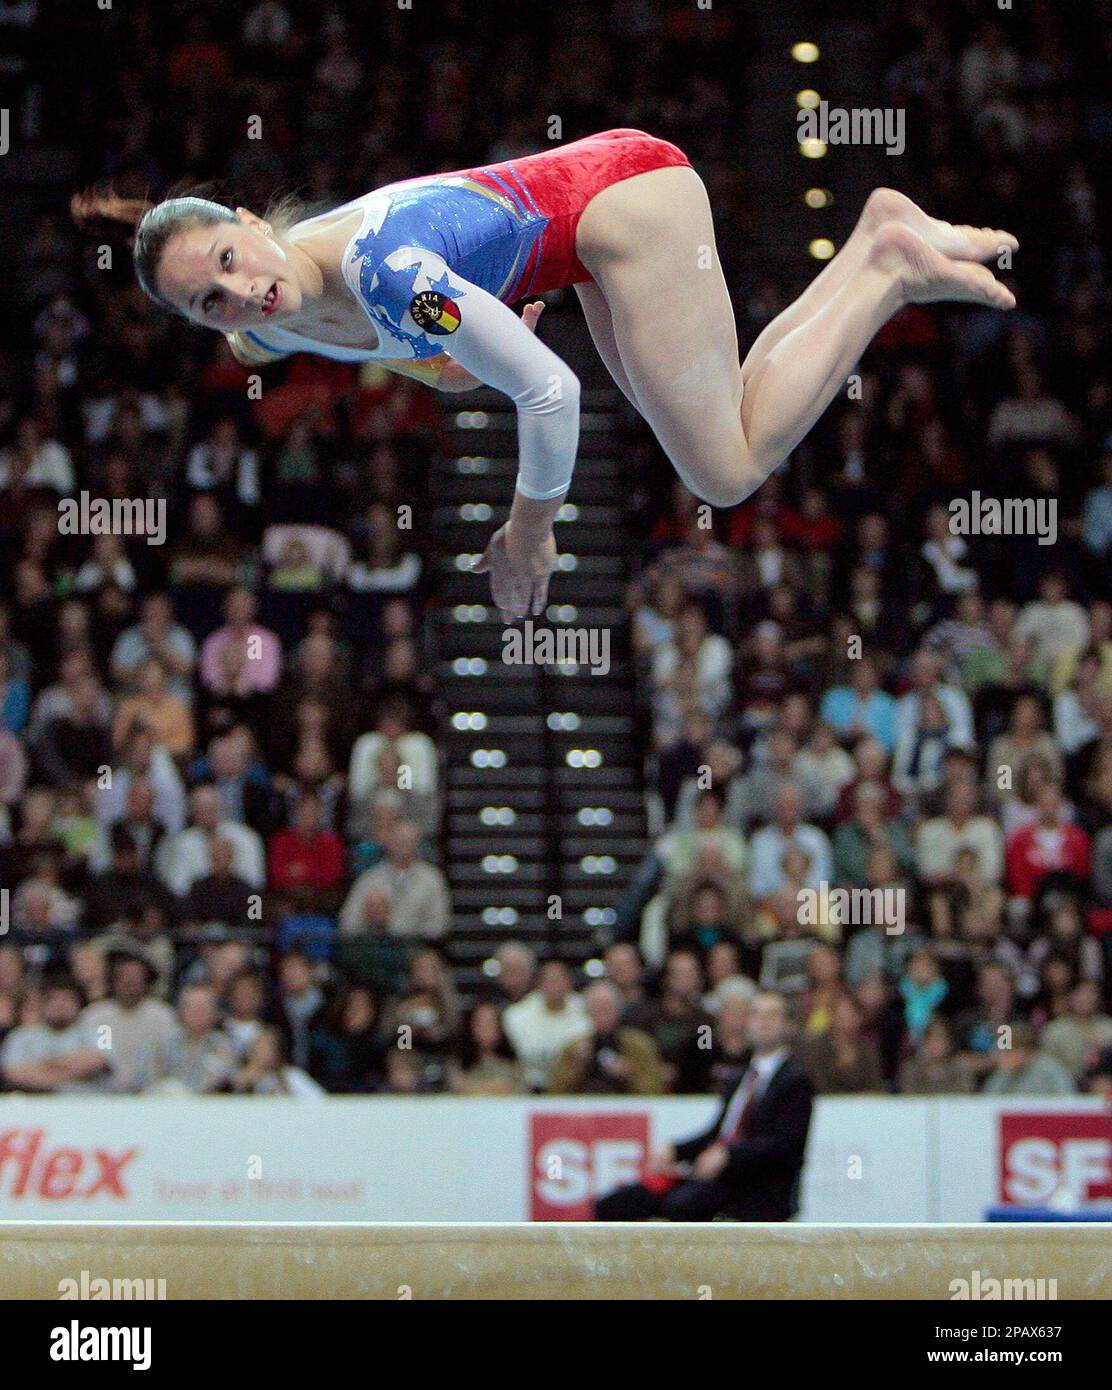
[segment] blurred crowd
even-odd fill
[[[648,962],[668,970],[693,952],[712,971],[794,997],[799,1035],[819,1091],[894,1089],[1039,1094],[1108,1089],[1112,1063],[1112,392],[1109,374],[1109,226],[1095,192],[1108,175],[1112,112],[1096,68],[1109,36],[1039,6],[1021,27],[945,5],[890,21],[880,34],[889,99],[907,110],[908,166],[901,187],[935,215],[1016,231],[1021,251],[1002,273],[1019,295],[1015,314],[906,309],[883,330],[822,425],[749,503],[716,517],[677,484],[668,503],[643,509],[643,565],[629,595],[657,837],[620,915]],[[962,523],[984,516],[984,499],[1028,504],[1020,535]],[[783,290],[770,280],[749,306],[754,331],[783,307]]]
[[[666,3],[380,7],[292,0],[82,10],[29,0],[0,10],[13,59],[1,80],[17,144],[69,153],[69,171],[32,206],[25,187],[5,190],[28,213],[0,299],[0,887],[0,1088],[50,1092],[695,1091],[717,1088],[744,1057],[754,990],[776,987],[795,1001],[798,1039],[821,1090],[1068,1090],[1109,1084],[1112,883],[1112,628],[1107,559],[1112,531],[1107,236],[1095,190],[1109,163],[1108,96],[1091,79],[1111,26],[1065,27],[1045,3],[1018,22],[979,23],[971,4],[943,4],[881,32],[888,92],[909,110],[904,186],[933,212],[1017,232],[1015,315],[906,310],[880,337],[848,398],[751,503],[710,520],[684,491],[644,515],[644,569],[629,595],[657,840],[622,914],[627,927],[586,978],[510,944],[493,965],[489,998],[461,1000],[443,950],[453,913],[437,852],[442,794],[430,629],[429,463],[445,440],[437,397],[408,379],[304,356],[270,369],[261,396],[223,342],[154,311],[133,285],[127,251],[81,241],[64,214],[73,187],[109,178],[123,195],[215,178],[215,191],[262,213],[275,190],[305,186],[324,207],[396,179],[543,147],[548,112],[560,112],[564,140],[617,125],[646,127],[682,145],[709,185],[726,261],[752,233],[736,152],[745,52],[759,54],[760,30],[729,7]],[[972,490],[1057,502],[1057,541],[951,535],[947,502]],[[67,534],[58,501],[151,502],[149,534]],[[900,888],[907,926],[899,935],[847,920],[823,887]],[[754,334],[799,288],[769,280],[737,292],[742,333]],[[630,466],[663,467],[657,451],[632,432]],[[817,893],[818,921],[800,922],[800,889]]]

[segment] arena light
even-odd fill
[[[506,767],[508,759],[503,749],[475,749],[470,756],[472,766],[482,769],[493,768],[498,769]]]
[[[798,142],[800,153],[807,159],[820,159],[826,156],[827,150],[826,142],[816,137],[808,137]]]
[[[485,621],[488,615],[486,606],[479,604],[472,604],[466,605],[462,604],[454,606],[451,612],[451,619],[457,623],[475,623]]]
[[[488,723],[487,716],[480,712],[461,712],[454,713],[451,721],[454,729],[458,731],[479,730],[485,729]]]
[[[791,49],[791,57],[798,62],[808,64],[817,61],[820,56],[820,50],[815,43],[808,41],[802,41],[794,44]]]
[[[812,89],[804,89],[796,93],[795,99],[797,106],[803,109],[814,109],[818,107],[821,99],[819,93]]]
[[[586,855],[580,862],[580,867],[584,873],[591,875],[613,875],[617,869],[617,862],[612,855]]]
[[[827,238],[818,238],[811,241],[808,246],[808,252],[815,259],[824,261],[832,258],[836,250],[834,243]]]
[[[583,962],[582,968],[584,975],[591,979],[597,979],[606,975],[606,967],[604,962],[597,958],[592,958]]]
[[[483,871],[490,874],[512,874],[518,867],[518,861],[515,856],[507,854],[499,855],[489,854],[482,857],[481,866]]]
[[[828,189],[814,187],[808,189],[804,195],[804,201],[809,208],[817,210],[829,207],[833,201],[832,195]]]

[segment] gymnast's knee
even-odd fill
[[[763,482],[767,474],[754,471],[738,469],[736,473],[710,478],[703,478],[696,484],[688,483],[689,487],[700,499],[716,509],[727,509],[738,505],[749,497]]]

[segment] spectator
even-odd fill
[[[465,1017],[461,1035],[453,1058],[448,1067],[449,1088],[453,1093],[463,1095],[511,1095],[519,1093],[524,1089],[522,1070],[504,1030],[498,1006],[491,1000],[479,1000]]]
[[[922,728],[923,703],[932,697],[942,711],[942,722],[955,746],[967,746],[973,743],[974,727],[971,707],[965,694],[958,687],[942,682],[943,665],[938,653],[922,647],[913,658],[910,669],[911,690],[897,701],[896,716],[896,745],[913,743],[915,731]]]
[[[868,735],[878,740],[890,754],[894,749],[896,702],[881,686],[879,669],[874,657],[864,656],[849,664],[847,684],[831,687],[824,693],[819,712],[821,718],[831,724],[842,738],[848,739]]]
[[[171,757],[179,759],[187,757],[193,750],[195,739],[193,720],[188,705],[171,692],[167,671],[157,659],[150,659],[139,667],[136,681],[137,693],[124,698],[118,706],[112,736],[113,745],[118,749],[126,745],[137,724],[150,730],[156,742],[167,750]]]
[[[514,1004],[525,998],[533,989],[536,983],[537,966],[536,957],[532,950],[519,942],[509,941],[500,946],[495,957],[497,968],[496,980],[501,1000],[506,1004]]]
[[[327,1048],[332,1055],[327,1068],[329,1089],[345,1093],[363,1094],[381,1089],[385,1081],[386,1054],[389,1046],[379,1030],[378,1003],[373,992],[367,986],[355,985],[339,1002],[335,1025],[330,1029],[326,1042]]]
[[[230,1039],[238,1061],[244,1062],[252,1045],[264,1028],[264,1015],[266,1011],[266,992],[264,982],[258,974],[247,969],[235,975],[229,982],[224,995],[225,1015],[221,1026]]]
[[[102,768],[110,768],[112,761],[112,745],[107,725],[102,716],[100,699],[102,692],[96,679],[88,677],[76,681],[71,689],[68,712],[50,719],[32,744],[33,761],[42,780],[53,786],[66,786],[97,776]]]
[[[446,882],[439,869],[418,859],[419,831],[410,821],[399,821],[390,832],[385,860],[357,878],[340,912],[340,930],[347,934],[357,934],[365,929],[364,907],[368,893],[384,895],[390,901],[389,932],[394,936],[439,939],[449,928],[450,906]]]
[[[348,780],[352,834],[361,837],[367,833],[373,801],[383,787],[398,791],[406,816],[427,832],[434,826],[437,809],[437,751],[428,735],[411,729],[410,714],[403,701],[388,701],[380,712],[375,731],[357,739],[352,749]]]
[[[1007,845],[1008,886],[1012,893],[1027,901],[1032,900],[1047,874],[1066,874],[1082,879],[1088,874],[1090,865],[1090,840],[1086,832],[1066,819],[1061,784],[1051,781],[1040,792],[1037,806],[1038,816],[1035,822],[1021,826],[1012,836]]]
[[[325,895],[324,901],[341,886],[343,875],[343,841],[337,833],[323,828],[323,808],[320,796],[313,792],[305,792],[297,802],[292,828],[276,832],[269,843],[270,887],[290,893],[307,904],[321,900],[317,895]]]
[[[175,1032],[157,1044],[149,1063],[151,1080],[146,1089],[165,1094],[179,1093],[204,1094],[225,1089],[237,1068],[235,1050],[229,1038],[219,1029],[216,995],[210,986],[196,984],[183,987],[177,1001],[178,1026]]]
[[[862,1010],[852,995],[841,993],[832,1006],[830,1024],[826,1030],[808,1040],[802,1049],[801,1059],[817,1092],[838,1094],[876,1092],[884,1089],[880,1059],[876,1046],[862,1036],[863,1017]]]
[[[1062,771],[1062,754],[1054,739],[1045,731],[1043,708],[1038,698],[1031,694],[1019,695],[1013,705],[1008,732],[997,736],[989,746],[984,785],[991,797],[1019,786],[1031,762],[1036,759],[1057,775]]]
[[[659,646],[653,656],[651,678],[654,691],[654,723],[658,745],[663,748],[675,740],[681,732],[684,714],[689,706],[699,709],[714,722],[722,715],[729,698],[729,679],[733,660],[729,644],[721,635],[711,633],[703,607],[696,603],[687,603],[677,616],[675,639]]]
[[[832,880],[832,861],[830,843],[824,832],[817,827],[802,821],[803,799],[799,786],[788,784],[781,788],[776,798],[774,823],[759,830],[752,837],[749,878],[751,894],[758,900],[770,897],[784,887],[786,881],[783,861],[785,850],[794,845],[809,857],[806,885],[815,890]]]
[[[645,999],[645,969],[644,962],[637,947],[632,942],[614,942],[607,949],[604,956],[606,971],[605,978],[609,980],[618,991],[622,998],[623,1012],[630,1011]]]
[[[1078,1085],[1103,1051],[1112,1045],[1112,1017],[1101,1011],[1099,988],[1090,980],[1084,980],[1075,985],[1069,996],[1067,1012],[1049,1022],[1043,1030],[1040,1040],[1040,1051],[1059,1062]]]
[[[253,886],[236,872],[236,848],[232,841],[215,831],[208,842],[208,855],[211,871],[195,879],[179,905],[182,923],[194,927],[217,924],[230,929],[240,929],[259,919],[259,911],[253,911]]]
[[[675,949],[668,956],[658,996],[648,998],[627,1012],[626,1021],[631,1027],[651,1036],[664,1063],[666,1083],[671,1086],[693,1042],[702,1037],[709,1042],[713,1021],[702,1005],[703,977],[699,957],[691,950]]]
[[[30,688],[27,680],[14,674],[12,651],[0,645],[0,727],[13,734],[19,734],[26,725],[30,707]]]
[[[574,992],[571,972],[563,961],[553,959],[542,964],[538,976],[538,987],[522,999],[506,1008],[503,1014],[503,1027],[517,1057],[522,1064],[526,1086],[533,1091],[542,1091],[547,1088],[552,1067],[567,1045],[588,1036],[591,1027],[582,997]]]
[[[289,1062],[285,1055],[281,1033],[275,1028],[263,1028],[249,1047],[246,1059],[232,1079],[233,1091],[258,1096],[282,1095],[298,1099],[316,1099],[326,1095],[324,1088],[303,1069]]]
[[[160,847],[156,860],[158,874],[170,891],[180,898],[184,898],[196,882],[213,872],[212,851],[215,838],[231,844],[234,873],[254,890],[260,890],[265,884],[264,852],[260,837],[248,827],[225,819],[220,795],[215,786],[208,784],[196,788],[190,796],[191,825],[167,838]]]
[[[207,637],[201,648],[199,667],[201,682],[214,697],[240,700],[271,692],[279,681],[282,660],[281,645],[276,635],[255,621],[255,599],[245,587],[229,591],[224,606],[225,624]]]
[[[103,1044],[108,1067],[105,1089],[115,1094],[138,1093],[149,1078],[149,1058],[176,1034],[177,1024],[173,1011],[168,1005],[150,996],[157,973],[146,957],[135,953],[114,952],[110,961],[110,997],[87,1005],[79,1018],[83,1027],[96,1035],[98,1048]]]
[[[550,1075],[548,1090],[557,1094],[656,1094],[663,1090],[663,1071],[655,1043],[646,1033],[621,1024],[622,1002],[620,993],[610,982],[600,980],[589,986],[582,996],[592,1028],[588,1035],[568,1044],[555,1062]]]
[[[43,989],[41,1022],[14,1027],[0,1044],[0,1070],[6,1087],[16,1091],[74,1094],[99,1090],[109,1064],[107,1051],[100,1046],[96,1030],[81,1014],[81,993],[75,982],[63,976],[54,976],[47,980]]]
[[[175,621],[171,602],[167,594],[155,592],[147,596],[141,603],[139,622],[122,633],[111,650],[110,665],[113,680],[124,686],[136,683],[140,672],[149,661],[157,661],[166,674],[168,692],[187,707],[193,703],[194,694],[191,679],[196,660],[196,646],[188,631]]]
[[[953,1038],[948,1020],[935,1016],[927,1026],[912,1055],[904,1064],[900,1073],[899,1088],[904,1094],[935,1095],[962,1094],[970,1091],[970,1076],[954,1052]]]
[[[962,849],[971,849],[976,855],[982,881],[989,884],[1000,882],[1003,874],[1003,845],[999,826],[988,816],[977,814],[977,793],[975,784],[966,779],[953,784],[946,796],[945,814],[922,821],[916,839],[917,865],[920,878],[927,884],[938,882],[954,872],[957,856]]]
[[[383,1033],[399,1048],[416,1051],[424,1063],[426,1084],[435,1082],[438,1090],[445,1078],[445,1065],[452,1039],[457,1034],[462,1014],[458,992],[443,958],[435,948],[425,947],[415,953],[410,962],[408,977],[400,996],[388,1004],[383,1022]]]
[[[1039,582],[1039,598],[1025,605],[1019,614],[1013,636],[1021,641],[1030,639],[1033,643],[1036,658],[1049,665],[1071,647],[1085,647],[1089,637],[1088,616],[1080,604],[1067,598],[1068,582],[1065,575],[1059,571],[1048,571]]]
[[[720,987],[718,1016],[708,1035],[701,1032],[691,1037],[679,1053],[672,1090],[679,1094],[711,1092],[721,1094],[734,1090],[748,1064],[751,1052],[750,1035],[751,1006],[757,992],[751,982],[735,978],[723,981]]]
[[[994,1051],[992,1068],[984,1082],[983,1093],[992,1096],[1049,1096],[1073,1094],[1077,1091],[1068,1071],[1061,1062],[1041,1051],[1038,1046],[1036,1030],[1026,1020],[1016,1020],[1010,1027],[1010,1041]]]
[[[861,888],[867,881],[868,861],[877,848],[887,848],[894,857],[902,871],[911,871],[915,864],[914,848],[905,822],[887,817],[888,798],[882,786],[874,782],[858,781],[854,797],[855,816],[837,827],[832,841],[833,875],[838,884]]]

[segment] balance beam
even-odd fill
[[[953,1279],[1014,1281],[1057,1280],[1057,1298],[1106,1299],[1112,1294],[1112,1232],[1093,1224],[972,1225],[640,1224],[551,1223],[476,1225],[281,1223],[12,1223],[0,1223],[0,1299],[57,1300],[62,1280],[116,1280],[164,1280],[167,1299],[777,1299],[948,1299]]]

